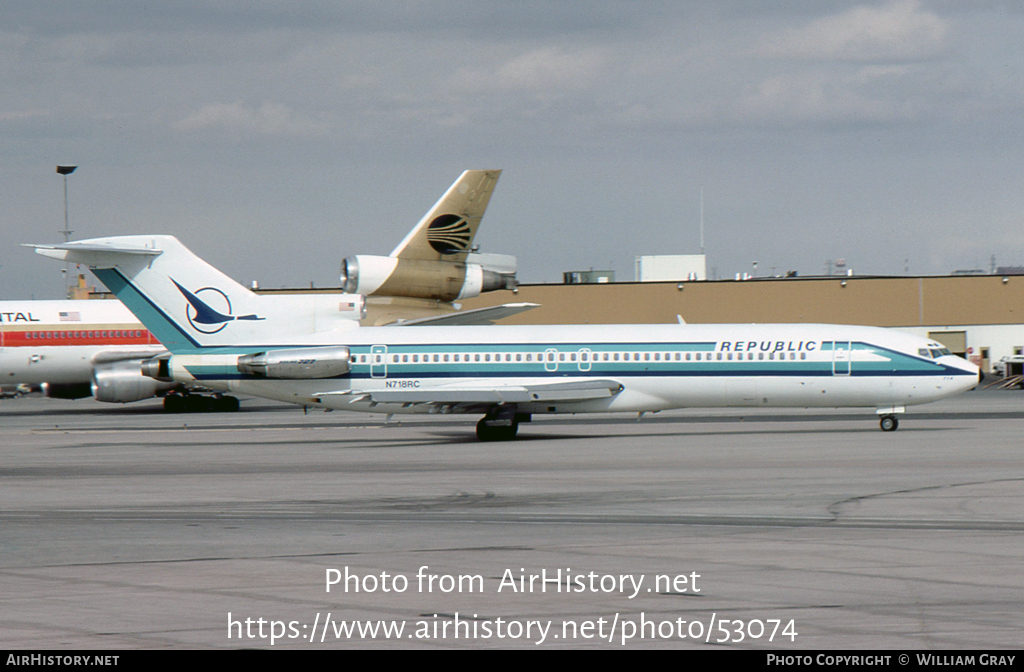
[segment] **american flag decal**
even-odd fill
[[[80,313],[76,311],[71,312],[59,312],[59,321],[64,322],[74,322],[81,321]]]

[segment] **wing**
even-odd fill
[[[524,312],[540,306],[540,304],[530,303],[511,303],[470,310],[454,312],[442,315],[398,321],[384,326],[439,326],[492,325],[497,320]]]
[[[503,403],[560,402],[573,402],[612,397],[622,391],[623,387],[618,381],[607,379],[581,380],[552,383],[509,384],[502,380],[487,379],[468,385],[443,385],[404,389],[349,390],[322,393],[315,396],[352,396],[351,403],[369,400],[373,403],[398,403],[408,406],[423,404],[452,407],[457,406],[469,408]]]
[[[135,348],[113,348],[97,352],[92,359],[93,364],[101,364],[134,359],[145,360],[160,356],[169,353],[164,347],[158,344],[150,346],[143,346]]]

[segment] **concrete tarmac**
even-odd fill
[[[474,416],[400,417],[314,412],[258,400],[245,400],[237,414],[164,415],[157,401],[123,406],[33,398],[0,400],[0,648],[37,649],[424,647],[602,648],[709,647],[772,649],[1019,649],[1024,628],[1024,453],[1024,392],[984,392],[908,410],[897,432],[881,432],[872,411],[761,409],[685,410],[645,416],[555,416],[521,426],[519,441],[477,443]]]

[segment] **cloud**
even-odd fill
[[[547,47],[532,51],[509,60],[500,67],[497,72],[498,80],[505,85],[548,89],[579,85],[591,81],[600,70],[602,59],[595,49],[572,53],[552,47]]]
[[[298,114],[283,104],[263,103],[257,109],[241,101],[228,104],[222,103],[211,104],[171,125],[175,130],[186,132],[217,130],[237,134],[254,134],[268,136],[317,136],[326,135],[332,126],[322,119],[312,119]]]
[[[915,60],[932,57],[944,47],[949,31],[949,24],[937,15],[923,9],[919,0],[904,0],[881,7],[858,6],[841,14],[818,19],[801,28],[790,29],[763,40],[760,51],[766,56],[829,60],[872,61]]]
[[[51,116],[49,111],[41,109],[35,110],[18,110],[6,111],[0,110],[0,122],[19,121],[28,119],[45,118]]]
[[[605,59],[600,50],[595,48],[574,50],[553,46],[543,46],[487,65],[462,67],[452,76],[451,85],[455,90],[477,91],[481,90],[494,91],[512,90],[557,93],[589,87],[600,75],[605,65]]]
[[[913,108],[900,87],[907,73],[906,68],[867,66],[847,75],[841,76],[829,70],[815,70],[807,72],[787,73],[767,78],[751,88],[738,99],[735,110],[740,118],[774,120],[785,119],[803,121],[905,121],[913,115]]]

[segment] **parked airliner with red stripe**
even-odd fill
[[[182,386],[157,381],[142,375],[139,370],[140,362],[168,352],[121,302],[112,300],[59,300],[55,301],[0,301],[0,383],[7,388],[18,385],[38,387],[48,396],[69,399],[93,396],[100,401],[125,403],[149,398]]]

